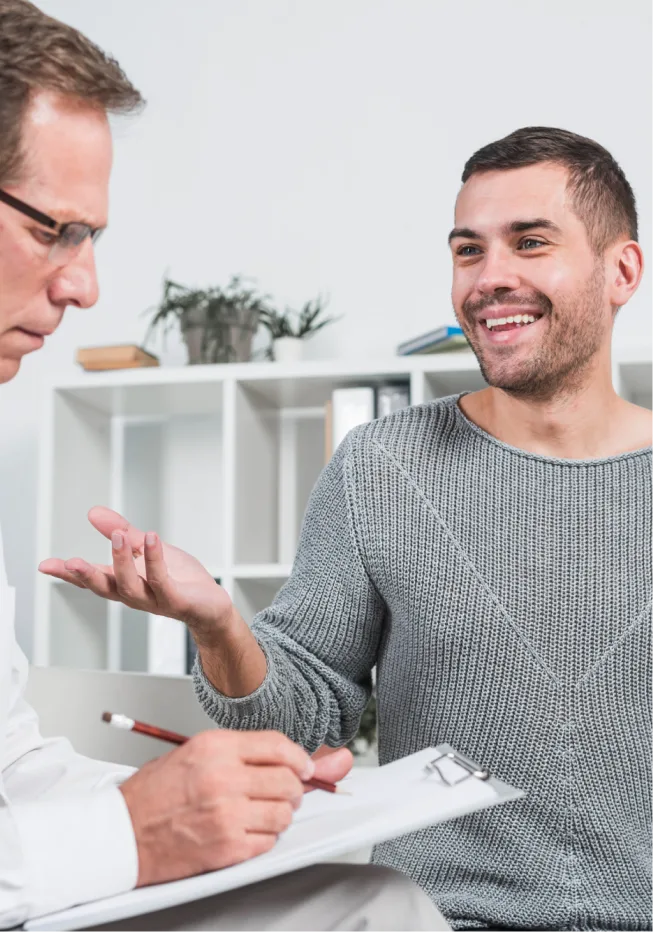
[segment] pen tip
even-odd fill
[[[110,723],[112,718],[112,713],[108,712],[104,712],[102,715],[102,720],[105,722]]]

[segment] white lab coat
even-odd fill
[[[14,927],[33,917],[79,903],[127,891],[135,886],[137,875],[137,852],[130,816],[118,785],[132,772],[126,768],[89,759],[75,753],[67,739],[44,739],[40,734],[36,714],[23,697],[28,670],[27,660],[16,643],[14,629],[14,591],[7,583],[0,536],[0,928]]]

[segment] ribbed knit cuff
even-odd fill
[[[240,729],[256,729],[269,728],[270,710],[278,706],[283,700],[283,695],[278,686],[278,675],[273,660],[264,646],[258,642],[266,658],[267,669],[265,678],[259,687],[249,695],[242,697],[229,697],[221,693],[207,678],[198,652],[193,669],[193,683],[196,696],[205,711],[220,727]]]

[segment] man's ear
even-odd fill
[[[642,249],[636,241],[621,241],[608,250],[606,265],[606,277],[610,302],[616,311],[628,302],[639,286],[642,277],[644,264]]]

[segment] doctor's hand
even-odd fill
[[[80,588],[85,588],[104,598],[121,602],[130,608],[177,619],[187,624],[198,644],[211,644],[220,631],[231,619],[233,605],[229,596],[194,557],[175,547],[163,543],[154,532],[145,533],[130,525],[128,521],[116,512],[104,507],[93,507],[88,514],[89,522],[112,543],[112,565],[91,564],[79,557],[65,560],[50,558],[39,564],[39,572],[59,578]]]
[[[271,850],[279,836],[290,824],[294,810],[300,805],[304,788],[302,782],[318,770],[306,752],[278,732],[242,732],[215,730],[197,735],[178,748],[147,764],[120,786],[132,821],[138,854],[138,886],[170,881],[229,866]]]

